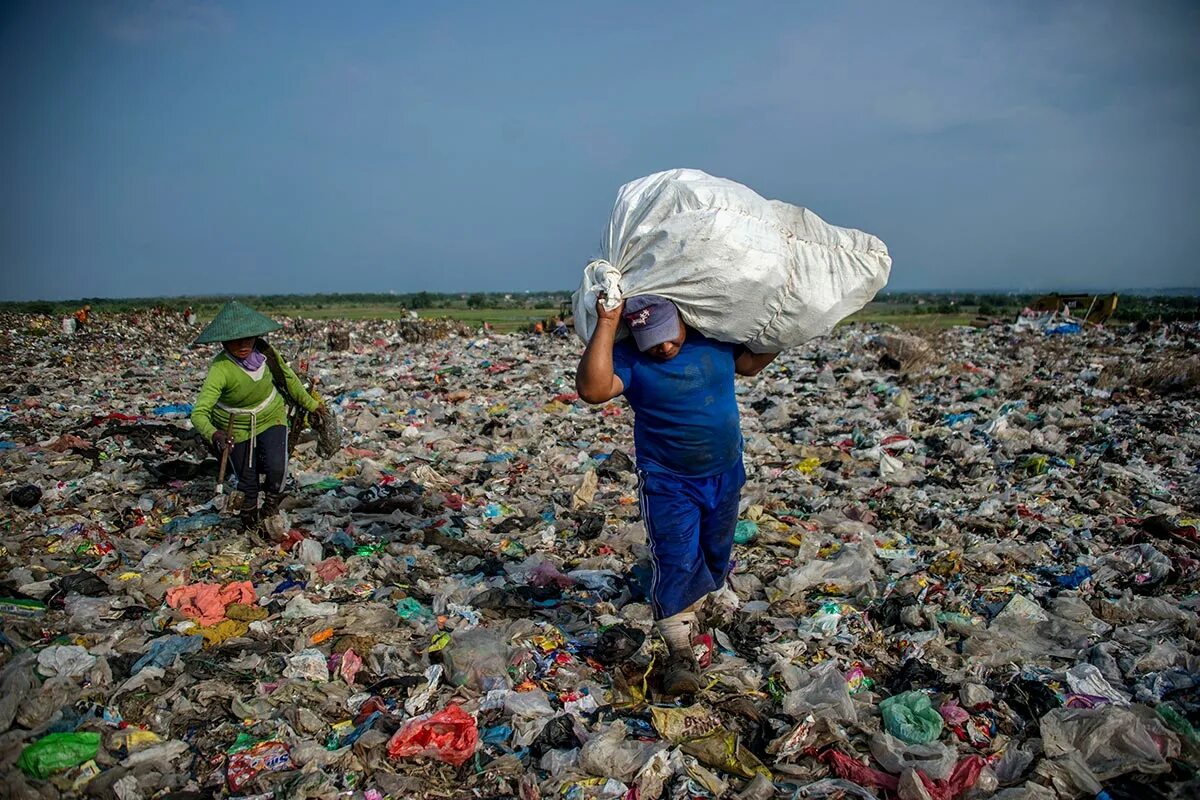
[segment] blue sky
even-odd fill
[[[573,289],[584,263],[595,255],[618,185],[654,171],[686,165],[738,180],[766,195],[809,207],[833,223],[869,230],[887,241],[895,261],[891,288],[1165,287],[1200,284],[1200,37],[1200,4],[1163,2],[523,3],[98,2],[3,4],[0,17],[0,299],[260,292]]]

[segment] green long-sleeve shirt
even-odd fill
[[[201,390],[194,403],[191,418],[194,427],[207,441],[216,430],[225,430],[229,420],[229,412],[219,407],[218,403],[236,409],[255,408],[266,400],[274,388],[270,369],[265,363],[255,375],[248,372],[223,351],[212,362]],[[276,393],[276,397],[257,414],[257,431],[262,432],[274,425],[287,425],[287,408],[282,394]],[[290,366],[281,357],[281,363],[288,393],[298,404],[310,411],[317,410],[318,402],[307,392]],[[247,414],[235,412],[232,433],[233,442],[243,442],[251,437],[251,417]]]

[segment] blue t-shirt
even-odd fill
[[[613,348],[614,372],[624,384],[624,395],[635,411],[634,432],[638,466],[643,469],[658,469],[691,477],[704,477],[719,474],[732,468],[741,456],[742,444],[739,415],[734,389],[736,345],[719,342],[690,329],[678,355],[669,361],[661,361],[640,352],[630,338],[619,342]]]

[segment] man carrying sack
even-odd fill
[[[695,612],[708,594],[721,588],[728,576],[741,489],[745,481],[739,414],[734,391],[734,375],[755,376],[777,356],[773,353],[757,354],[739,346],[711,339],[684,324],[674,303],[661,297],[641,294],[612,309],[605,309],[602,297],[596,306],[599,322],[581,360],[575,381],[582,400],[598,405],[623,394],[635,411],[634,434],[642,513],[650,544],[653,577],[650,595],[656,625],[669,650],[662,688],[670,695],[694,693],[699,689],[699,671],[691,640],[699,631]],[[623,318],[633,340],[614,341]]]

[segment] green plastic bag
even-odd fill
[[[400,618],[404,620],[419,619],[433,619],[433,613],[418,601],[412,598],[404,598],[398,602],[396,610]]]
[[[1194,747],[1200,747],[1200,735],[1187,719],[1182,716],[1172,707],[1166,704],[1159,704],[1155,709],[1159,717],[1173,730]]]
[[[909,744],[926,744],[939,738],[943,728],[943,719],[937,710],[933,708],[928,695],[918,691],[910,691],[884,700],[879,704],[885,726],[890,734]]]
[[[95,732],[77,732],[73,733],[52,733],[25,747],[18,760],[18,767],[27,774],[38,779],[44,779],[57,772],[89,761],[97,756],[100,740],[100,734]]]
[[[748,520],[739,520],[736,525],[734,537],[735,544],[746,544],[752,541],[757,537],[758,531],[758,526],[754,521]]]

